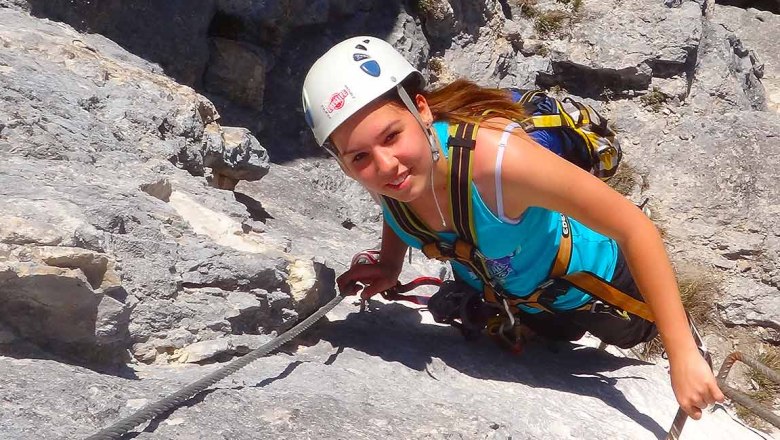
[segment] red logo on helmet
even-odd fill
[[[344,106],[347,98],[352,95],[352,94],[349,88],[345,86],[345,88],[333,94],[325,105],[322,106],[326,114],[329,115],[335,111],[342,109]]]
[[[331,96],[330,103],[328,107],[331,111],[341,109],[344,105],[347,94],[344,90]]]

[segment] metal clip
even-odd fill
[[[590,313],[602,313],[609,314],[615,317],[619,318],[623,320],[630,320],[628,313],[609,304],[604,303],[600,300],[595,300],[592,304],[590,308]]]

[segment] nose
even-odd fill
[[[399,162],[395,156],[391,148],[384,148],[380,147],[375,149],[374,154],[374,162],[378,173],[384,175],[394,175],[396,174]]]

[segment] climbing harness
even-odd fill
[[[478,339],[490,320],[498,315],[498,311],[484,302],[481,297],[480,292],[461,282],[449,280],[443,282],[439,290],[429,299],[428,309],[436,322],[451,325],[459,330],[466,340],[471,341]]]
[[[401,300],[426,306],[435,322],[450,325],[458,329],[467,341],[477,340],[485,329],[486,334],[513,353],[519,353],[533,334],[530,328],[515,320],[507,301],[503,301],[504,312],[509,318],[503,319],[497,304],[486,303],[482,298],[481,293],[465,283],[454,280],[445,281],[435,277],[419,277],[406,284],[398,284],[394,287],[380,294],[383,298],[394,301]],[[359,252],[353,257],[352,264],[379,264],[379,250],[372,249]],[[439,290],[431,296],[400,294],[422,285],[439,286]],[[365,305],[365,300],[361,300],[361,312]]]

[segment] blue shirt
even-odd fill
[[[546,280],[558,250],[562,225],[560,213],[539,207],[529,207],[517,222],[510,222],[500,219],[484,202],[475,184],[472,182],[472,202],[477,241],[476,245],[485,257],[491,275],[509,294],[521,297],[528,296]],[[572,240],[572,254],[568,272],[589,271],[611,282],[617,260],[617,245],[613,240],[569,218]],[[591,299],[590,295],[576,288],[571,288],[555,300],[552,307],[557,310],[571,310],[584,304]],[[402,230],[384,205],[383,214],[386,222],[406,244],[419,249],[422,243]],[[453,270],[459,277],[477,290],[482,290],[482,281],[463,264],[451,261]],[[433,125],[446,157],[449,153],[447,143],[449,136],[447,122],[440,121]],[[457,235],[451,232],[437,233],[442,241],[453,243]],[[521,309],[530,313],[539,313],[539,309],[519,305]]]

